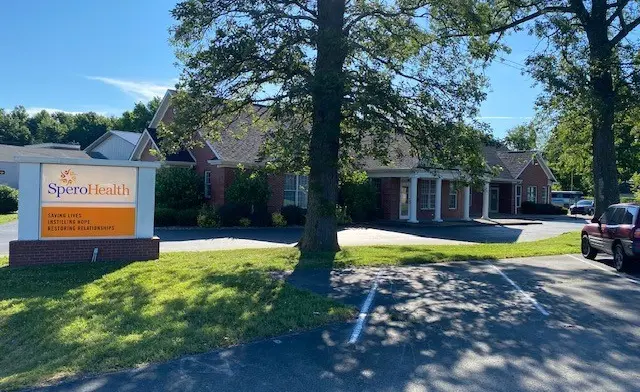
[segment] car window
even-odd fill
[[[581,200],[583,201],[579,201],[577,204],[581,206],[586,206],[591,205],[591,201],[587,200]]]
[[[636,207],[627,207],[625,211],[623,219],[621,224],[630,225],[634,224],[635,218],[636,217],[638,212],[638,208]]]
[[[611,217],[608,222],[609,225],[617,225],[622,223],[626,212],[626,208],[615,208],[615,210],[611,216]]]

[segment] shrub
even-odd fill
[[[375,218],[376,214],[376,192],[375,188],[367,176],[365,172],[353,172],[341,183],[340,194],[341,204],[345,207],[350,217],[357,222],[369,221]]]
[[[272,221],[271,217],[266,206],[264,206],[254,210],[250,217],[252,226],[263,227],[271,226]]]
[[[291,206],[285,206],[281,208],[281,213],[284,217],[286,221],[289,225],[304,225],[305,221],[306,210],[301,208],[297,206],[289,205]]]
[[[159,169],[156,176],[156,205],[160,207],[179,209],[192,208],[199,208],[203,202],[204,182],[203,177],[194,170],[189,168],[173,167],[167,166]]]
[[[637,203],[640,201],[638,198],[634,197],[630,197],[626,196],[628,197],[621,197],[620,200],[621,203]]]
[[[271,217],[272,217],[272,222],[273,226],[278,227],[283,227],[287,226],[287,222],[283,215],[282,214],[278,212],[274,212]]]
[[[241,218],[239,221],[240,226],[244,227],[248,227],[251,226],[251,220],[248,218]]]
[[[336,220],[338,225],[346,225],[352,223],[352,220],[347,211],[345,207],[337,206],[336,207]]]
[[[530,214],[553,215],[567,215],[568,211],[566,208],[550,204],[540,204],[527,201],[523,201],[521,205],[521,212],[524,214]]]
[[[235,171],[235,176],[233,181],[229,187],[225,190],[225,201],[234,204],[248,206],[250,211],[255,211],[261,208],[266,208],[270,195],[270,191],[267,179],[267,174],[263,171],[250,171],[240,168]]]
[[[220,222],[222,226],[235,226],[239,225],[240,219],[250,217],[250,207],[246,205],[242,205],[233,203],[227,203],[219,208],[218,211]]]
[[[6,185],[0,185],[0,213],[5,214],[10,213],[17,211],[18,207],[18,191],[15,189]]]
[[[205,228],[215,228],[220,227],[220,219],[218,214],[215,208],[211,206],[207,205],[203,205],[197,214],[197,226]]]
[[[198,209],[178,209],[162,207],[156,207],[155,212],[155,226],[161,227],[172,226],[196,226],[197,223]]]

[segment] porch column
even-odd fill
[[[490,186],[488,182],[484,184],[483,197],[482,219],[484,219],[488,220],[489,218],[489,210],[490,190]]]
[[[437,222],[442,222],[441,214],[442,206],[442,180],[441,178],[437,178],[435,184],[436,184],[435,193],[435,202],[434,221]]]
[[[464,189],[464,194],[463,215],[463,220],[470,221],[470,201],[471,193],[470,186],[465,186]]]
[[[418,178],[414,176],[410,178],[410,182],[409,209],[409,222],[414,223],[418,223],[417,216],[417,204],[418,182]]]

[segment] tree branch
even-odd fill
[[[622,11],[629,1],[630,0],[621,0],[620,3],[616,3],[617,7],[613,14],[606,20],[606,25],[609,26],[616,18],[616,17],[620,16],[620,20],[621,24],[624,24],[624,20],[623,18]]]
[[[611,47],[614,47],[632,31],[637,27],[640,26],[640,17],[638,17],[638,18],[629,23],[624,26],[618,34],[611,39],[610,43]]]

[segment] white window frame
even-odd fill
[[[435,180],[429,179],[421,181],[421,201],[420,206],[421,210],[435,210]]]
[[[207,199],[211,199],[211,171],[205,171],[204,174],[204,197]]]
[[[308,198],[308,189],[305,189],[301,184],[301,179],[305,179],[308,187],[308,176],[304,175],[286,174],[285,177],[283,189],[283,206],[294,205],[299,207],[305,209],[307,208]],[[294,204],[284,204],[288,201],[284,196],[285,192],[294,192]],[[287,176],[294,177],[294,189],[287,189]],[[301,205],[304,198],[305,202],[305,206]],[[303,198],[302,199],[301,194],[307,195]]]
[[[544,185],[541,189],[542,202],[543,204],[547,204],[548,202],[548,196],[547,187],[545,186]]]
[[[515,202],[516,208],[520,208],[522,203],[522,185],[516,185],[515,193],[516,191],[515,198]]]
[[[451,210],[457,210],[458,206],[458,192],[456,187],[454,183],[452,181],[449,185],[448,204],[448,209]],[[453,206],[452,208],[452,200],[454,201]],[[453,200],[452,196],[454,196]]]
[[[537,186],[533,185],[529,185],[527,188],[527,201],[529,202],[538,203],[537,194]],[[533,195],[534,200],[531,200],[531,190],[533,190]]]

